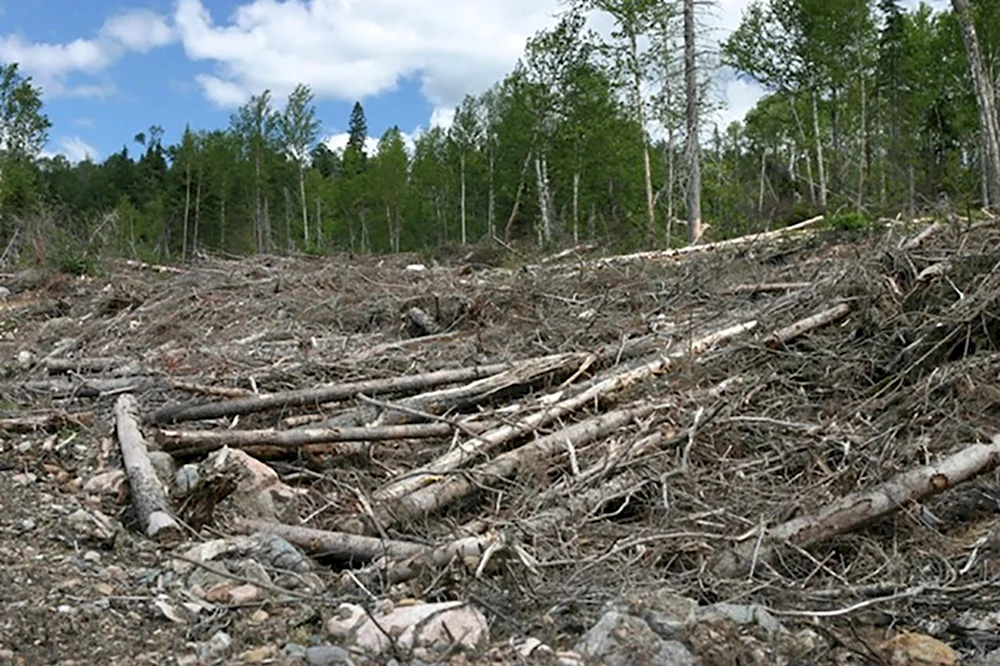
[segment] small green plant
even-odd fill
[[[863,232],[869,230],[872,226],[872,221],[863,214],[855,211],[849,212],[838,212],[827,216],[824,222],[826,229],[851,232]]]

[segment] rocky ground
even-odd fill
[[[812,224],[783,234],[685,252],[602,258],[588,248],[532,263],[483,249],[457,253],[442,264],[421,257],[209,260],[182,269],[121,262],[100,277],[78,278],[31,270],[2,275],[0,432],[0,664],[364,664],[373,663],[706,664],[1000,664],[1000,576],[996,573],[1000,412],[1000,229],[990,221],[881,225],[865,233]],[[135,491],[143,479],[123,461],[125,404],[131,404],[170,524],[157,534]]]

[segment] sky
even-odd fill
[[[314,90],[322,138],[335,148],[345,144],[347,122],[355,100],[364,104],[370,136],[376,137],[395,124],[409,137],[430,126],[449,124],[453,109],[467,94],[478,95],[511,70],[531,35],[554,24],[559,0],[0,0],[0,64],[14,62],[42,88],[46,112],[53,124],[45,154],[63,154],[74,162],[88,157],[98,162],[127,145],[134,151],[133,136],[155,125],[163,127],[165,143],[177,141],[186,124],[198,130],[227,127],[230,115],[252,95],[271,89],[278,106],[297,83],[306,83]],[[715,89],[726,106],[712,121],[724,126],[747,113],[762,93],[759,87],[726,71],[718,72]],[[711,41],[723,38],[738,24],[747,0],[719,0],[704,20]]]

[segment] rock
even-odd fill
[[[148,457],[150,462],[158,479],[165,489],[170,487],[176,473],[176,465],[174,459],[169,453],[162,451],[148,451]]]
[[[232,588],[229,592],[229,600],[232,604],[241,605],[246,604],[260,597],[262,592],[257,586],[249,584],[243,584]]]
[[[96,510],[80,509],[69,516],[67,520],[72,530],[82,538],[91,539],[106,544],[113,543],[116,537],[123,529],[120,523],[106,515]]]
[[[218,631],[210,638],[206,645],[209,655],[213,657],[219,657],[227,653],[230,649],[232,645],[232,639],[225,631]]]
[[[382,654],[393,647],[387,635],[394,636],[397,649],[411,651],[421,648],[447,648],[456,643],[468,648],[475,648],[488,641],[489,629],[485,616],[476,608],[463,602],[419,603],[377,612],[371,616],[362,608],[353,604],[343,604],[338,608],[337,615],[327,622],[327,632],[348,647],[371,654]]]
[[[312,568],[311,560],[293,545],[281,537],[273,534],[257,533],[252,536],[254,555],[266,565],[301,574],[308,573]]]
[[[276,657],[279,651],[275,646],[261,646],[243,652],[239,657],[241,662],[250,664],[255,663],[261,663],[270,661]]]
[[[577,643],[574,649],[586,659],[609,666],[625,666],[638,663],[656,664],[663,666],[694,666],[694,658],[684,645],[676,641],[662,639],[640,618],[614,611],[608,611]]]
[[[34,353],[28,350],[22,350],[18,352],[16,359],[18,366],[23,370],[29,368],[35,361],[36,357]]]
[[[127,496],[128,490],[128,484],[126,475],[124,471],[119,469],[104,472],[93,477],[86,482],[83,487],[84,491],[89,494],[112,499],[116,504],[120,504],[124,502]]]
[[[958,653],[949,646],[934,638],[921,634],[904,632],[899,634],[882,644],[882,649],[888,658],[891,666],[954,666],[958,661]]]
[[[186,497],[194,491],[200,485],[200,475],[198,465],[188,463],[184,465],[175,472],[174,476],[172,488],[174,496],[179,499]]]
[[[262,624],[268,620],[270,616],[268,612],[262,609],[259,609],[253,613],[250,618],[250,622],[254,624]]]
[[[738,626],[758,625],[770,634],[775,634],[784,630],[779,621],[763,607],[755,605],[742,605],[723,603],[719,603],[697,610],[697,622],[709,621],[719,618],[724,618],[732,621]]]
[[[334,665],[353,666],[354,663],[348,651],[340,647],[329,645],[323,645],[310,647],[305,650],[306,662],[311,666],[327,666]]]
[[[199,474],[205,484],[212,484],[212,479],[224,479],[235,478],[236,488],[229,497],[233,507],[245,518],[273,520],[291,519],[299,492],[280,481],[276,472],[268,466],[243,451],[225,447],[211,454],[202,464],[199,470]]]

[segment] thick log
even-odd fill
[[[739,324],[681,344],[677,350],[630,370],[617,373],[566,398],[563,390],[540,397],[539,402],[548,406],[514,423],[502,426],[461,443],[431,463],[392,482],[375,493],[376,500],[385,501],[400,498],[435,479],[442,473],[458,469],[472,460],[486,456],[501,445],[530,433],[586,406],[635,384],[648,379],[665,371],[679,358],[699,354],[715,345],[733,338],[752,329],[757,325],[756,320]]]
[[[936,463],[897,475],[878,488],[845,496],[812,515],[800,516],[768,530],[764,535],[749,539],[733,549],[722,554],[713,565],[715,575],[730,578],[745,575],[758,562],[770,562],[782,544],[787,543],[800,548],[806,548],[836,536],[856,530],[873,520],[890,514],[928,497],[943,492],[980,474],[991,471],[1000,465],[1000,435],[995,435],[990,444],[977,444],[966,448]]]
[[[456,430],[456,425],[444,422],[405,425],[328,428],[304,428],[282,431],[271,429],[249,430],[206,430],[202,431],[158,430],[155,435],[155,439],[162,449],[169,452],[206,453],[226,446],[241,449],[254,446],[268,446],[292,449],[308,445],[341,442],[359,442],[430,438],[451,436]],[[461,429],[476,432],[483,432],[493,424],[474,421],[460,423]]]
[[[134,396],[128,394],[119,396],[114,409],[116,431],[137,517],[146,536],[161,543],[175,543],[183,537],[181,528],[171,513],[164,490],[149,459],[144,439],[138,427],[137,408]]]
[[[166,406],[151,414],[149,421],[156,424],[163,424],[243,415],[272,409],[325,403],[352,398],[361,393],[404,393],[444,384],[466,382],[497,374],[509,368],[507,364],[490,365],[439,371],[422,374],[335,384],[318,387],[208,403],[198,403]]]
[[[409,494],[376,510],[376,521],[384,527],[426,516],[470,494],[482,485],[486,478],[497,479],[509,478],[528,463],[536,464],[565,449],[567,441],[579,446],[608,435],[636,420],[646,417],[655,411],[657,407],[650,405],[642,405],[636,408],[616,410],[595,416],[540,438],[473,468],[467,474],[447,476],[432,485],[426,485],[415,490]]]

